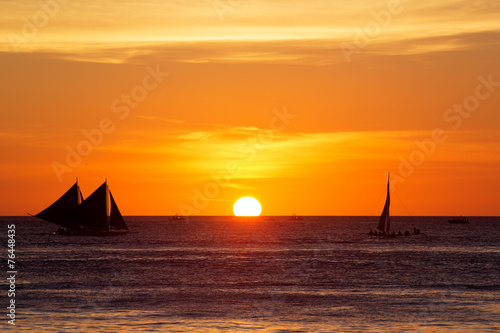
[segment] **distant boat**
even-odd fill
[[[175,215],[170,217],[170,220],[184,220],[186,219],[182,216],[180,216],[176,213]]]
[[[449,219],[448,222],[452,224],[465,224],[469,223],[469,222],[468,218],[464,217],[454,217],[456,218]]]
[[[393,237],[400,236],[420,235],[420,231],[417,227],[413,229],[413,233],[409,231],[405,231],[404,234],[399,230],[396,234],[393,230],[391,233],[390,212],[390,172],[388,175],[387,188],[386,201],[377,226],[375,232],[370,230],[369,235],[372,236]],[[379,229],[380,233],[376,231]]]
[[[303,218],[299,216],[298,216],[294,213],[293,215],[288,218],[291,220],[302,220]]]
[[[77,181],[70,189],[51,205],[44,210],[34,216],[60,226],[59,230],[54,234],[77,235],[93,235],[97,236],[120,235],[128,232],[128,228],[107,185],[107,180],[84,201]]]
[[[389,173],[387,185],[387,191],[386,200],[383,211],[379,219],[379,221],[377,227],[378,230],[387,235],[389,235],[390,229],[390,211],[389,213],[390,207],[390,173]]]

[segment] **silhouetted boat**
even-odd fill
[[[170,217],[170,220],[183,220],[186,219],[182,216],[180,216],[176,213],[175,215]]]
[[[375,231],[369,230],[371,231],[367,234],[371,236],[386,237],[391,237],[391,238],[399,236],[421,235],[419,228],[413,228],[413,232],[407,230],[403,233],[400,231],[397,232],[393,231],[391,233],[390,224],[390,172],[388,175],[386,201],[376,229]],[[377,232],[378,229],[381,232]]]
[[[464,217],[454,217],[456,218],[449,219],[448,222],[452,224],[465,224],[469,223],[469,222],[468,218]]]
[[[293,215],[288,218],[291,220],[302,220],[303,218],[299,216],[298,216],[294,213]]]
[[[390,211],[389,213],[390,207],[390,174],[389,172],[387,186],[387,191],[386,200],[383,211],[379,219],[378,226],[377,224],[377,229],[386,235],[389,235],[390,231]]]
[[[44,210],[34,216],[60,226],[59,230],[53,234],[105,236],[127,234],[128,228],[107,185],[107,180],[84,201],[77,181],[70,189],[51,205]]]

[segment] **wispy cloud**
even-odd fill
[[[193,133],[182,134],[178,136],[179,139],[184,140],[203,141],[205,141],[214,137],[214,134],[213,134],[209,132],[191,132]]]
[[[344,3],[322,0],[289,2],[285,5],[280,1],[250,1],[237,8],[234,18],[221,23],[209,2],[177,1],[168,2],[152,0],[144,2],[133,1],[118,5],[115,1],[106,0],[95,4],[88,2],[71,2],[61,9],[46,28],[30,41],[26,52],[42,51],[77,60],[111,62],[138,62],[150,57],[190,63],[211,62],[284,62],[318,64],[332,63],[342,60],[337,46],[342,42],[353,42],[357,30],[363,30],[368,23],[375,20],[372,13],[386,9],[383,3],[361,0]],[[401,1],[402,12],[375,38],[370,41],[370,47],[363,52],[399,54],[416,53],[481,47],[487,45],[498,44],[500,6],[497,2],[477,0],[473,1],[447,0],[438,2],[422,1]],[[37,2],[18,1],[5,3],[0,34],[22,34],[24,16],[29,18],[40,9]],[[7,52],[13,50],[6,39],[0,45],[0,50]]]
[[[207,177],[211,173],[223,170],[230,161],[237,161],[242,167],[241,179],[296,177],[315,177],[355,166],[359,169],[375,169],[388,170],[398,168],[399,156],[406,156],[417,148],[415,141],[429,137],[429,131],[381,131],[306,133],[275,133],[275,138],[261,143],[255,134],[263,129],[234,127],[226,127],[202,131],[193,131],[178,135],[165,135],[152,133],[134,143],[124,142],[101,148],[114,153],[143,156],[129,159],[133,161],[140,161],[144,164],[159,164],[163,160],[168,161],[169,168],[179,168],[178,172],[200,179]],[[450,166],[457,163],[500,163],[500,135],[494,131],[459,131],[451,133],[446,143],[439,145],[437,152],[425,163]]]

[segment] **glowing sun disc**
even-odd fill
[[[243,197],[237,200],[234,205],[233,207],[233,211],[236,217],[237,216],[259,216],[262,210],[261,204],[260,204],[255,198],[251,197],[246,196],[248,197]]]

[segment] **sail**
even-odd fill
[[[86,199],[81,204],[76,207],[65,216],[64,215],[64,220],[73,221],[85,227],[93,229],[108,230],[107,219],[107,183],[105,182]]]
[[[110,221],[110,226],[114,228],[123,229],[129,230],[122,216],[110,191],[109,192],[111,204]]]
[[[389,176],[387,186],[387,191],[386,202],[382,213],[380,217],[377,229],[383,232],[389,233],[390,229],[390,216],[389,212],[390,204],[390,187],[389,183],[390,173]]]
[[[44,220],[50,222],[60,225],[64,227],[73,227],[76,225],[70,221],[64,220],[63,217],[73,210],[77,208],[81,201],[82,195],[77,182],[70,188],[70,189],[51,205],[44,210],[34,216]]]

